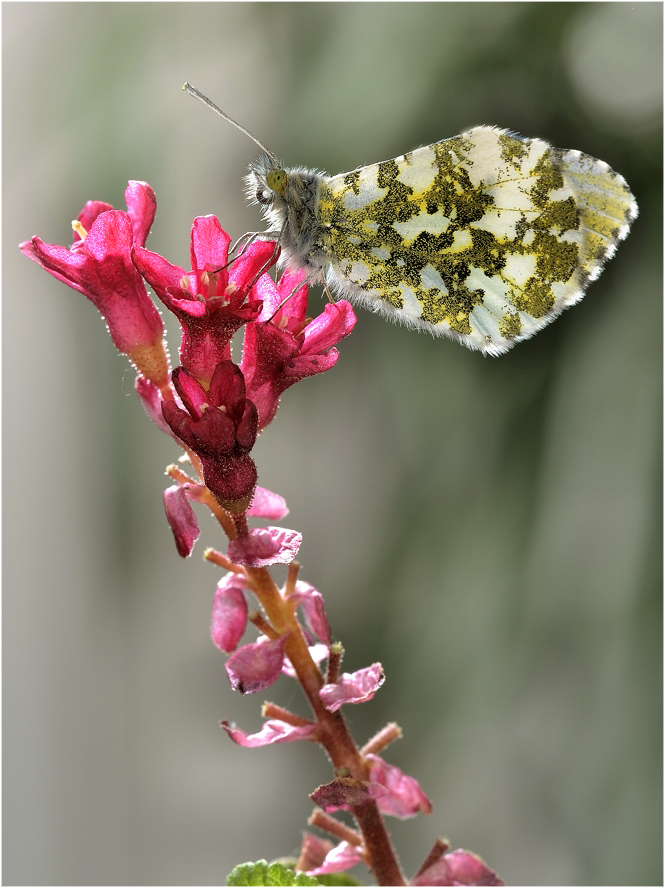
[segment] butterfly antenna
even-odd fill
[[[197,89],[185,82],[182,89],[196,98],[201,101],[226,120],[246,135],[259,146],[278,167],[280,166],[279,162],[274,154],[265,147],[254,135],[224,112],[207,97]]]

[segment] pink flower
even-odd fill
[[[288,633],[274,640],[263,638],[255,643],[246,645],[236,650],[226,662],[225,667],[233,690],[238,690],[242,694],[259,692],[274,684],[280,676],[284,660],[284,652]]]
[[[246,399],[244,379],[239,369],[230,361],[221,361],[217,366],[212,377],[209,392],[190,374],[180,366],[172,372],[172,381],[186,409],[182,409],[173,401],[164,401],[161,406],[164,418],[176,436],[201,458],[206,485],[223,508],[230,512],[239,513],[245,511],[251,500],[257,480],[256,467],[249,454],[255,442],[257,433],[257,414],[253,403]]]
[[[318,739],[319,729],[317,725],[313,723],[295,726],[276,719],[266,721],[261,731],[255,734],[248,734],[224,721],[220,723],[232,740],[239,745],[250,748],[256,748],[262,746],[303,740],[314,741]]]
[[[360,703],[367,702],[372,699],[376,691],[383,684],[385,677],[380,663],[375,663],[354,673],[343,673],[334,684],[325,684],[318,693],[324,705],[329,711],[334,712],[346,703]]]
[[[303,286],[292,295],[293,290],[306,276],[305,270],[284,274],[276,285],[268,275],[262,276],[256,284],[256,293],[263,302],[260,317],[246,326],[241,367],[246,378],[248,395],[256,404],[259,415],[259,429],[263,428],[274,418],[281,394],[297,381],[329,369],[338,361],[339,353],[333,346],[352,331],[356,318],[351,305],[345,301],[326,305],[323,313],[313,320],[306,319],[307,287]]]
[[[326,855],[322,864],[312,869],[306,871],[308,875],[313,876],[324,875],[336,873],[349,869],[364,860],[362,847],[357,846],[345,841],[341,841],[338,845],[331,849]]]
[[[445,854],[435,863],[416,876],[409,884],[415,886],[501,886],[505,884],[487,865],[480,857],[470,852],[460,849]]]
[[[383,786],[388,790],[388,794],[378,799],[378,805],[382,813],[404,819],[411,818],[419,812],[430,814],[432,809],[430,801],[420,787],[418,781],[402,772],[400,768],[389,764],[377,755],[369,754],[364,757],[370,763],[369,779]]]
[[[274,242],[255,241],[227,267],[230,238],[214,215],[194,219],[191,231],[191,271],[172,265],[161,256],[137,246],[133,254],[135,264],[167,308],[177,316],[183,328],[180,356],[181,365],[207,389],[218,362],[230,359],[230,339],[241,326],[259,315],[262,303],[253,294],[252,283],[261,270],[267,270],[276,260]]]
[[[211,636],[214,643],[219,649],[226,653],[230,653],[234,651],[243,635],[247,624],[248,608],[244,593],[248,583],[243,576],[235,573],[229,573],[219,581],[214,597],[211,624]]]
[[[117,348],[129,357],[138,372],[161,388],[168,383],[168,363],[163,341],[163,325],[159,313],[148,295],[144,282],[134,266],[131,256],[132,244],[143,247],[155,214],[156,204],[154,192],[147,183],[131,181],[125,193],[128,212],[114,210],[109,204],[97,201],[88,202],[78,217],[78,226],[71,249],[46,243],[36,236],[20,245],[22,252],[59,280],[82,293],[93,302],[106,321],[109,332]]]

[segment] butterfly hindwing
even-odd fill
[[[517,341],[530,336],[583,296],[585,285],[597,275],[636,216],[636,205],[624,180],[601,161],[575,151],[560,151],[537,139],[522,139],[500,129],[480,126],[464,134],[352,172],[322,179],[316,219],[328,233],[326,280],[335,291],[415,327],[447,335],[490,354],[501,354]]]

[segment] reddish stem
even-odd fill
[[[351,776],[359,780],[368,781],[368,772],[340,711],[332,713],[325,708],[319,696],[319,692],[324,683],[323,676],[311,656],[304,636],[293,610],[281,595],[267,568],[247,568],[247,575],[271,625],[282,635],[289,633],[285,653],[291,662],[321,730],[320,742],[326,750],[335,769],[347,769]],[[381,813],[374,801],[352,809],[352,813],[361,831],[368,858],[368,863],[379,885],[399,886],[406,884]]]

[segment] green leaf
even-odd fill
[[[297,873],[291,868],[279,862],[269,864],[264,859],[253,863],[246,863],[236,866],[227,879],[227,886],[315,886],[323,884],[316,879],[303,873]]]

